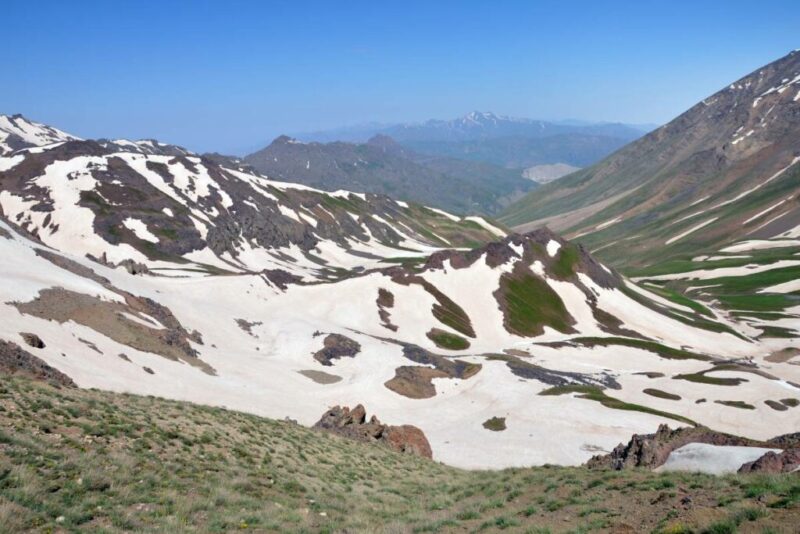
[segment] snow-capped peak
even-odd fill
[[[7,154],[20,149],[49,145],[74,140],[80,140],[80,138],[49,126],[31,121],[20,115],[9,116],[0,114],[0,155]]]

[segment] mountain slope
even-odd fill
[[[311,278],[364,264],[367,257],[374,263],[387,257],[424,254],[441,246],[473,246],[504,234],[481,218],[463,219],[420,206],[395,202],[383,196],[339,192],[327,193],[300,185],[272,181],[246,170],[236,170],[234,162],[190,154],[181,148],[150,141],[93,141],[69,140],[52,145],[14,151],[0,161],[0,206],[4,217],[53,248],[90,256],[115,264],[132,261],[163,272],[249,272],[271,269]]]
[[[8,116],[0,115],[0,157],[18,150],[61,143],[72,140],[80,140],[78,138],[52,127],[30,121],[20,115]]]
[[[8,532],[55,531],[151,532],[156,531],[357,532],[486,531],[520,528],[586,531],[601,528],[614,531],[667,533],[690,529],[728,531],[738,524],[755,531],[789,532],[800,510],[797,475],[717,477],[687,473],[654,473],[643,470],[600,472],[583,468],[546,467],[497,472],[468,472],[373,445],[358,443],[308,429],[290,422],[265,419],[238,412],[149,397],[55,387],[5,376],[0,388],[0,482],[0,522]]]
[[[660,424],[702,425],[763,440],[794,429],[800,394],[800,372],[785,338],[764,335],[776,326],[765,317],[748,323],[717,308],[636,284],[594,259],[588,251],[545,230],[510,236],[481,217],[461,217],[375,195],[321,191],[252,174],[222,157],[206,158],[153,142],[68,141],[61,145],[13,152],[0,158],[0,279],[0,340],[16,344],[81,387],[163,396],[312,424],[331,406],[365,404],[389,425],[416,424],[426,435],[436,459],[460,467],[489,468],[549,463],[578,464]],[[797,338],[790,323],[781,328]]]
[[[317,143],[304,143],[282,136],[265,148],[244,158],[244,162],[263,174],[278,180],[289,180],[329,191],[341,189],[353,191],[385,194],[403,200],[422,203],[459,213],[495,213],[530,189],[534,186],[523,178],[520,171],[501,168],[487,163],[461,161],[450,158],[421,156],[402,146],[385,136],[376,136],[363,144],[337,142],[325,144]]]
[[[800,219],[799,177],[800,137],[800,53],[794,52],[727,86],[667,124],[626,147],[597,164],[542,187],[508,208],[500,220],[523,229],[546,224],[595,248],[603,247],[600,257],[613,258],[616,266],[640,268],[670,259],[687,259],[702,252],[712,254],[743,240],[794,239]]]

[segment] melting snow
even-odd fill
[[[499,228],[494,226],[487,222],[484,218],[475,216],[470,216],[463,219],[465,220],[474,222],[478,224],[486,230],[490,232],[499,237],[505,237],[506,233]]]
[[[718,217],[714,217],[695,226],[689,229],[684,232],[673,237],[667,240],[665,243],[667,245],[671,244],[704,227],[712,223],[718,219]]]
[[[130,230],[140,239],[153,243],[158,243],[159,239],[149,231],[145,223],[141,220],[130,217],[123,220],[123,225]]]

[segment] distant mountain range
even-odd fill
[[[401,200],[423,203],[458,213],[496,213],[537,185],[524,178],[521,170],[504,168],[493,164],[418,153],[401,145],[388,136],[376,135],[365,143],[334,142],[330,143],[303,142],[284,136],[278,138],[265,148],[244,158],[243,162],[259,172],[277,180],[295,182],[328,191],[344,190],[385,194]]]
[[[386,135],[417,152],[490,163],[504,167],[521,169],[535,165],[561,163],[577,166],[585,166],[595,162],[655,127],[651,125],[630,125],[618,123],[587,123],[579,121],[551,122],[531,119],[500,116],[490,112],[473,111],[462,117],[450,120],[429,120],[425,122],[389,125],[377,123],[295,135],[300,140],[322,142],[341,141],[362,142],[376,135]]]
[[[451,120],[430,120],[423,123],[389,125],[377,123],[299,135],[295,138],[283,135],[263,149],[245,157],[243,161],[258,171],[272,177],[294,181],[328,191],[342,189],[385,194],[404,200],[420,202],[459,213],[475,212],[494,215],[536,186],[538,181],[523,177],[525,169],[542,165],[554,165],[560,172],[547,171],[542,181],[550,181],[566,174],[565,170],[590,165],[642,135],[646,127],[612,123],[551,122],[505,117],[486,112],[472,112],[460,118]]]

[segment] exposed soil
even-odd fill
[[[297,372],[317,383],[326,385],[336,383],[342,380],[342,377],[337,375],[332,374],[316,370],[301,370]]]
[[[450,376],[441,370],[428,367],[416,366],[402,366],[396,369],[395,376],[384,384],[389,389],[408,398],[416,399],[433,398],[436,394],[436,389],[432,382],[432,378],[446,378]]]
[[[33,301],[26,303],[13,303],[21,313],[63,323],[73,321],[88,327],[120,343],[141,351],[157,354],[171,360],[185,362],[209,374],[215,374],[214,369],[198,358],[195,351],[188,342],[197,339],[187,332],[167,309],[151,300],[126,294],[126,303],[106,301],[96,297],[59,288],[49,288],[41,291]],[[151,317],[163,325],[161,329],[151,328],[128,318],[123,314],[129,314],[149,322]]]
[[[376,303],[378,307],[382,326],[392,331],[397,331],[398,327],[391,323],[391,314],[388,310],[394,307],[395,301],[394,295],[390,291],[383,288],[379,288]]]

